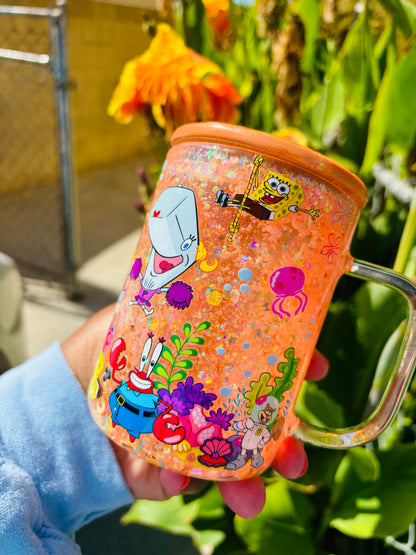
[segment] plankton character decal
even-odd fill
[[[215,201],[222,207],[234,207],[238,208],[237,214],[230,226],[230,233],[227,241],[231,244],[234,234],[238,232],[240,215],[243,210],[260,220],[277,220],[289,214],[304,212],[310,215],[313,221],[320,216],[320,211],[312,207],[308,210],[299,207],[305,200],[302,186],[274,171],[269,170],[262,182],[258,186],[259,176],[259,168],[263,161],[263,156],[256,156],[254,160],[254,167],[244,194],[235,194],[234,197],[222,190],[218,190]]]
[[[138,258],[134,261],[129,277],[134,280],[140,278],[141,289],[134,299],[130,299],[130,304],[137,304],[141,306],[148,317],[154,310],[151,306],[151,298],[157,293],[166,292],[166,297],[168,304],[178,309],[188,308],[193,297],[192,287],[181,281],[177,281],[168,286],[170,282],[179,276],[194,264],[197,258],[199,239],[197,210],[195,196],[192,190],[179,185],[165,189],[155,203],[149,217],[149,237],[152,244],[152,248],[144,274],[142,274],[142,259]]]

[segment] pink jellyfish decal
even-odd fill
[[[276,298],[272,304],[272,312],[277,315],[282,319],[285,316],[290,317],[291,315],[288,311],[284,310],[282,306],[286,298],[290,297],[294,297],[300,302],[295,312],[295,317],[300,311],[304,312],[308,299],[306,293],[302,290],[305,282],[305,274],[300,268],[296,267],[288,266],[279,269],[273,272],[270,278],[270,284],[271,288],[276,295]]]

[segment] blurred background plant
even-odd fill
[[[369,189],[369,202],[363,212],[352,247],[354,256],[404,272],[410,279],[416,279],[416,140],[416,5],[410,0],[251,0],[159,0],[159,20],[146,18],[145,25],[153,38],[148,50],[126,65],[109,106],[109,114],[123,123],[143,114],[149,120],[163,159],[171,132],[180,124],[195,121],[218,120],[232,122],[275,134],[319,150],[361,176]],[[190,536],[200,553],[232,554],[255,553],[285,555],[372,553],[413,553],[416,496],[416,386],[414,382],[393,425],[374,444],[340,453],[307,447],[310,463],[307,475],[296,481],[284,480],[271,472],[264,474],[268,492],[265,510],[251,522],[235,516],[224,506],[214,485],[198,496],[155,503],[138,500],[123,518],[123,523],[139,523]],[[407,306],[394,291],[371,284],[365,284],[343,277],[335,293],[318,346],[331,362],[331,372],[322,383],[305,385],[297,406],[298,414],[313,423],[340,427],[356,424],[370,412],[384,388],[403,337]],[[141,175],[139,208],[146,206],[153,187],[147,175]]]

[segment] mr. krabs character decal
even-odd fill
[[[153,382],[150,376],[159,359],[163,349],[164,338],[159,339],[152,353],[153,334],[150,333],[143,347],[139,369],[135,368],[129,372],[128,381],[120,380],[116,377],[116,372],[124,369],[127,363],[127,358],[123,353],[126,349],[126,344],[123,338],[116,339],[111,347],[110,362],[112,369],[112,378],[119,386],[110,394],[109,403],[113,427],[119,425],[126,429],[132,442],[139,437],[141,433],[149,433],[153,431],[153,426],[158,414],[159,397],[153,393]]]
[[[287,215],[302,212],[307,213],[313,220],[319,217],[320,211],[313,206],[309,210],[299,207],[305,201],[303,187],[299,184],[270,169],[259,186],[259,168],[263,161],[263,156],[256,156],[254,160],[254,167],[245,191],[234,196],[221,189],[217,192],[215,202],[222,207],[234,207],[238,209],[236,216],[230,226],[230,234],[227,241],[231,243],[234,235],[238,230],[240,225],[239,221],[242,210],[261,220],[277,220]]]
[[[201,270],[210,272],[216,268],[216,263],[210,266],[204,261],[208,253],[199,240],[197,207],[194,192],[190,189],[179,185],[166,188],[158,198],[150,212],[148,221],[149,235],[152,247],[144,273],[142,273],[143,262],[141,258],[136,258],[130,272],[130,279],[135,280],[139,279],[141,288],[136,296],[130,300],[130,304],[139,304],[147,316],[152,314],[154,310],[151,306],[151,299],[155,294],[166,293],[166,299],[168,304],[178,309],[188,308],[193,297],[193,291],[191,286],[181,281],[171,282],[182,274],[197,261],[201,261]]]
[[[308,300],[308,296],[303,290],[305,282],[305,275],[302,269],[298,267],[289,266],[287,267],[283,267],[273,272],[270,278],[270,287],[276,295],[276,298],[272,304],[272,312],[277,315],[283,320],[283,316],[290,317],[291,315],[288,311],[283,309],[283,304],[286,299],[290,297],[296,298],[299,304],[295,312],[295,317],[300,311],[304,311]]]

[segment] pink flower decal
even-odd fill
[[[332,264],[334,260],[335,256],[339,254],[341,237],[335,237],[335,233],[330,233],[328,236],[328,244],[323,247],[320,252],[324,255],[328,257],[328,261]]]
[[[205,441],[201,447],[201,451],[205,454],[198,457],[200,463],[206,466],[213,467],[217,467],[224,466],[228,463],[226,457],[231,454],[232,450],[230,445],[228,441],[222,438],[212,438]]]

